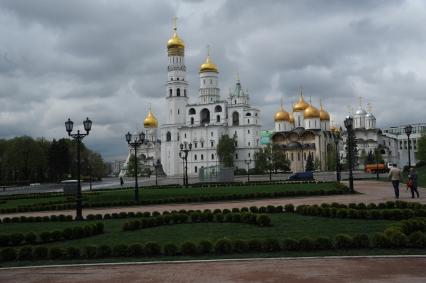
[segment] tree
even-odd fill
[[[361,164],[363,165],[367,164],[367,155],[365,151],[366,150],[361,150],[361,153],[359,159]]]
[[[426,161],[426,134],[424,131],[421,136],[417,141],[417,149],[416,158],[417,160]]]
[[[327,147],[327,169],[330,170],[336,170],[336,146],[332,144],[328,144]]]
[[[64,138],[57,141],[54,139],[50,145],[47,152],[48,172],[51,180],[59,181],[62,180],[65,176],[70,171],[71,159],[70,151],[67,143]]]
[[[366,164],[375,164],[376,162],[376,158],[372,151],[369,151],[367,156],[366,159]],[[377,155],[376,149],[375,152]]]
[[[278,170],[285,171],[289,171],[290,169],[290,161],[287,159],[285,154],[283,150],[281,150],[280,146],[276,144],[272,145],[272,165],[275,172],[276,174]]]
[[[312,154],[310,153],[309,152],[308,157],[306,163],[306,167],[305,171],[314,171],[315,169],[313,158]]]
[[[314,161],[314,166],[315,170],[319,170],[321,166],[321,163],[319,159],[315,158]]]
[[[234,156],[236,148],[236,138],[231,138],[227,135],[222,135],[220,139],[219,140],[217,147],[217,154],[219,158],[219,161],[226,167],[233,167],[234,165]]]
[[[133,154],[131,154],[127,167],[127,176],[134,176],[135,174],[135,155]],[[137,161],[137,172],[138,176],[141,174],[142,170],[142,165],[141,158],[138,158]]]

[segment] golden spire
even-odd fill
[[[144,127],[147,128],[157,128],[158,126],[158,121],[154,115],[151,110],[151,104],[149,107],[149,111],[145,119],[144,120]]]
[[[172,37],[168,40],[167,45],[169,56],[177,55],[178,56],[183,56],[185,47],[184,42],[177,34],[177,27],[176,23],[177,19],[176,17],[173,17],[173,32],[174,30]]]
[[[300,92],[300,97],[298,102],[293,105],[293,111],[303,111],[310,106],[309,105],[309,104],[305,102],[303,95],[302,87],[299,88]]]
[[[177,18],[175,15],[173,18],[173,30],[176,31],[177,31]]]

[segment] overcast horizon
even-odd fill
[[[168,1],[38,0],[34,1],[14,0],[0,0],[0,140],[23,135],[53,139],[66,137],[64,122],[69,116],[74,122],[75,128],[82,128],[82,121],[88,116],[93,122],[92,132],[83,142],[109,160],[125,158],[128,148],[123,134],[141,129],[150,104],[161,125],[164,120],[165,86],[167,75],[167,59],[166,44],[172,33],[172,17],[177,16],[178,35],[185,41],[185,56],[191,102],[196,102],[198,95],[198,71],[206,56],[206,46],[210,44],[212,60],[219,68],[219,82],[222,98],[226,98],[238,72],[244,89],[248,89],[252,105],[261,108],[262,130],[273,128],[273,115],[279,108],[281,96],[287,112],[298,98],[301,86],[306,99],[318,107],[320,99],[334,121],[341,125],[350,108],[357,109],[361,96],[365,110],[370,102],[379,127],[397,126],[403,124],[425,122],[424,108],[425,104],[426,68],[424,62],[426,46],[426,1],[379,0],[375,1],[300,0],[288,1]]]

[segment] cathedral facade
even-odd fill
[[[320,109],[316,108],[312,103],[307,103],[304,98],[301,92],[299,101],[293,105],[291,112],[287,112],[282,102],[280,109],[274,116],[275,124],[274,134],[271,137],[271,141],[274,145],[278,145],[279,149],[283,150],[287,160],[290,160],[290,170],[294,172],[300,172],[305,171],[306,165],[309,155],[312,156],[318,170],[328,170],[328,159],[335,158],[336,147],[335,143],[339,133],[338,129],[330,125],[330,115],[321,105]]]
[[[165,102],[166,120],[160,125],[161,153],[161,162],[166,175],[173,176],[183,174],[182,160],[179,156],[181,143],[192,143],[192,148],[188,156],[188,174],[196,175],[201,168],[220,165],[216,149],[220,138],[224,135],[235,138],[236,144],[236,150],[234,158],[234,167],[246,168],[244,161],[253,158],[259,147],[260,123],[260,113],[259,109],[251,106],[248,93],[243,90],[240,80],[237,80],[233,89],[225,99],[221,97],[219,85],[219,73],[218,68],[213,62],[209,53],[204,63],[199,68],[199,84],[198,99],[194,102],[190,101],[190,97],[188,89],[189,83],[186,78],[185,51],[185,43],[178,35],[175,27],[174,32],[167,44],[168,62],[168,77],[166,85],[166,93]]]

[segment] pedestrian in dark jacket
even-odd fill
[[[408,178],[408,182],[407,184],[411,191],[412,197],[413,198],[415,198],[415,193],[419,199],[419,194],[417,186],[417,173],[414,167],[412,167],[409,172]]]

